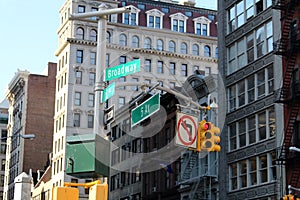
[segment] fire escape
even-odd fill
[[[189,151],[182,156],[182,160],[183,166],[182,164],[181,174],[179,182],[181,192],[184,191],[188,191],[188,196],[184,196],[181,200],[211,200],[217,198],[213,195],[217,190],[215,186],[218,182],[217,177],[218,177],[217,173],[218,161],[214,156],[217,154],[210,153],[203,156],[201,152]]]
[[[274,54],[282,56],[283,64],[283,76],[282,87],[275,94],[275,103],[283,103],[286,111],[287,111],[285,121],[283,146],[279,149],[278,153],[277,160],[281,165],[290,165],[294,159],[293,154],[289,152],[289,147],[293,145],[293,141],[292,141],[295,123],[300,109],[299,82],[299,76],[295,76],[298,72],[298,68],[295,68],[298,53],[299,53],[300,44],[299,29],[297,26],[298,20],[294,20],[294,15],[298,6],[299,7],[300,0],[273,0],[273,9],[281,10],[281,37],[278,41],[274,42]],[[300,165],[294,165],[290,180],[287,184],[292,186],[299,187],[300,185],[298,181],[300,177]]]

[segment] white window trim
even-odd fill
[[[140,9],[139,9],[134,6],[130,5],[131,11],[129,14],[130,16],[131,13],[135,13],[136,15],[136,19],[135,24],[138,25],[139,23],[138,24],[139,20],[139,15]],[[122,16],[122,21],[124,24],[125,20],[125,14],[127,13],[123,13]],[[131,25],[131,18],[129,18],[129,24],[127,25]]]
[[[210,36],[210,24],[212,21],[207,18],[203,16],[196,18],[193,19],[194,23],[194,27],[195,33],[196,35],[196,28],[197,24],[201,24],[201,35],[203,35],[202,32],[202,27],[203,23],[205,25],[207,25],[207,36]]]
[[[171,30],[173,30],[174,32],[173,27],[173,21],[174,19],[179,20],[183,20],[184,22],[184,32],[186,32],[186,24],[188,17],[181,13],[176,13],[171,15],[170,14],[171,22]],[[179,32],[177,29],[176,31]],[[179,26],[179,23],[178,24]]]
[[[147,15],[147,27],[149,27],[149,18],[150,16],[154,16],[154,27],[152,28],[155,28],[155,19],[156,21],[155,17],[160,17],[160,27],[158,28],[162,29],[163,25],[163,16],[166,15],[162,12],[156,9],[151,9],[153,10],[149,10],[145,12]]]

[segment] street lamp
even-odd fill
[[[24,139],[28,139],[33,140],[35,138],[35,134],[19,134],[21,133],[13,135],[6,137],[2,137],[1,140],[2,140],[15,137],[19,136],[20,137]]]
[[[300,152],[300,149],[296,147],[292,147],[294,146],[288,148],[290,149],[288,150],[293,151]]]
[[[87,18],[94,17],[98,17],[98,26],[97,49],[96,67],[95,90],[95,95],[94,118],[94,134],[98,133],[103,137],[105,137],[104,130],[104,104],[101,100],[101,93],[105,88],[105,78],[103,72],[105,72],[106,66],[106,37],[107,15],[123,13],[127,12],[127,13],[131,11],[131,7],[129,6],[119,8],[107,9],[106,5],[102,3],[99,6],[99,10],[97,11],[85,13],[71,14],[69,20],[79,19],[83,20]]]

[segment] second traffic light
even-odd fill
[[[219,146],[220,140],[220,136],[219,138],[220,130],[219,128],[214,126],[215,125],[210,122],[205,121],[207,120],[201,120],[203,121],[199,122],[198,131],[198,138],[197,151],[202,151],[200,150],[209,151],[215,151],[219,152],[221,149],[220,144]]]

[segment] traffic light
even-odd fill
[[[283,196],[285,197],[280,198],[280,200],[298,200],[300,199],[296,197],[292,194],[288,194],[288,195]]]
[[[215,125],[210,122],[205,121],[207,120],[201,120],[203,121],[199,122],[198,129],[197,151],[205,150],[206,151],[218,151],[218,153],[221,149],[219,144],[220,140],[219,133],[220,135],[220,130],[219,128],[214,126]]]

